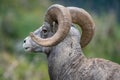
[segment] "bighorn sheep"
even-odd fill
[[[50,7],[46,13],[45,17],[45,21],[43,25],[38,29],[32,33],[24,40],[24,42],[23,46],[26,51],[38,52],[42,52],[46,53],[48,61],[48,66],[50,78],[50,80],[120,80],[120,65],[119,65],[108,60],[101,59],[97,58],[93,58],[89,59],[85,57],[83,53],[81,48],[84,48],[91,40],[94,33],[94,23],[90,15],[84,10],[80,8],[74,7],[65,7],[61,5],[55,4]],[[73,24],[73,23],[77,24],[82,28],[82,32],[81,39],[80,38],[80,34]]]

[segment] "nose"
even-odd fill
[[[26,43],[26,40],[22,41],[25,43]]]

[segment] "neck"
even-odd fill
[[[58,78],[60,75],[61,70],[62,70],[66,69],[64,68],[67,64],[68,65],[72,63],[70,62],[74,60],[78,58],[75,57],[83,58],[84,56],[81,50],[81,48],[79,44],[77,43],[79,42],[74,42],[74,40],[73,39],[69,39],[69,41],[67,40],[65,40],[58,45],[54,47],[50,54],[48,58],[48,61],[49,73],[51,80],[58,80]]]

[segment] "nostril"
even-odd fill
[[[24,43],[26,43],[26,40],[24,40]]]

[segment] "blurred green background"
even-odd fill
[[[33,31],[42,25],[44,20],[44,15],[46,11],[49,6],[55,3],[64,5],[65,6],[74,6],[83,8],[89,12],[92,16],[95,22],[96,26],[95,30],[95,34],[90,44],[83,50],[85,55],[88,57],[96,57],[108,59],[112,61],[120,64],[120,1],[118,0],[0,0],[0,80],[49,80],[48,72],[47,67],[47,61],[46,56],[45,54],[35,53],[27,53],[23,50],[22,46],[24,38],[29,35],[29,32]]]

